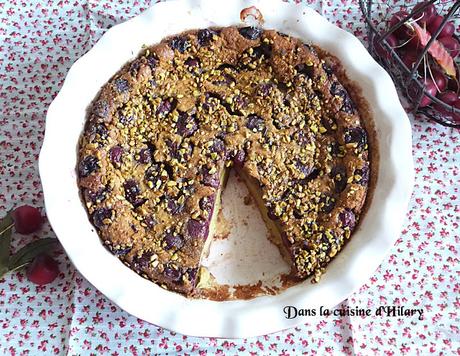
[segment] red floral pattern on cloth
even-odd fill
[[[402,305],[408,308],[423,308],[425,312],[423,320],[412,317],[348,317],[304,318],[306,323],[296,328],[256,338],[242,339],[221,339],[188,337],[155,326],[129,315],[109,301],[77,272],[61,250],[58,255],[62,271],[56,281],[50,285],[38,287],[29,282],[21,272],[11,273],[0,279],[0,353],[13,355],[38,354],[152,354],[156,353],[213,354],[297,354],[301,352],[312,354],[382,354],[391,355],[408,354],[460,354],[460,285],[459,262],[460,230],[459,226],[460,136],[458,131],[433,124],[421,117],[411,118],[414,140],[413,149],[416,174],[415,189],[402,233],[390,254],[368,281],[340,306],[375,308],[381,305]],[[38,1],[0,0],[0,94],[2,114],[0,118],[0,215],[15,205],[26,204],[44,206],[38,171],[37,160],[44,133],[46,110],[63,83],[66,73],[74,61],[88,51],[108,28],[140,13],[154,3],[149,1],[142,2],[65,0],[57,1]],[[364,39],[364,25],[356,0],[309,1],[307,2],[334,23],[352,32],[360,39]],[[14,246],[22,245],[31,239],[53,235],[48,225],[34,237],[14,236]]]

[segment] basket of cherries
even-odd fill
[[[423,113],[429,118],[445,126],[460,128],[460,74],[459,70],[460,56],[460,42],[456,29],[459,24],[460,0],[431,0],[418,3],[412,6],[404,5],[399,8],[395,8],[394,3],[389,1],[360,0],[360,6],[368,26],[369,51],[390,74],[403,94],[407,98],[415,112]]]

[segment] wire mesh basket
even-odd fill
[[[460,52],[460,42],[457,35],[460,22],[460,0],[431,0],[416,4],[408,4],[404,2],[398,7],[393,0],[359,0],[360,7],[366,21],[368,34],[368,46],[371,54],[389,73],[403,94],[411,104],[414,112],[422,113],[432,120],[445,126],[460,128],[460,72],[459,68]]]

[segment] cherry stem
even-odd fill
[[[413,36],[408,39],[408,40],[397,46],[391,47],[394,48],[400,48],[404,46],[412,40],[415,36]]]
[[[10,272],[14,272],[30,264],[32,262],[28,262],[24,263],[8,271]]]
[[[3,234],[14,226],[14,221],[13,223],[9,225],[6,227],[5,228],[5,229],[0,232],[0,236],[4,235]]]
[[[410,26],[413,31],[413,27],[412,25],[413,23],[417,23],[419,20],[423,18],[424,14],[424,12],[423,12],[419,15],[421,15],[419,18],[415,19],[410,18],[406,23],[407,25],[411,25]]]

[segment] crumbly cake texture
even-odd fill
[[[357,224],[367,195],[370,174],[368,136],[356,105],[336,74],[342,69],[337,59],[317,48],[275,31],[249,27],[230,27],[186,32],[143,50],[138,58],[124,66],[103,88],[91,108],[80,144],[78,170],[79,186],[91,220],[104,244],[130,268],[167,289],[189,295],[194,294],[201,256],[210,232],[209,227],[224,171],[234,167],[257,191],[262,213],[276,225],[283,254],[290,261],[294,275],[303,280],[309,276],[317,280],[330,260],[340,251]]]

